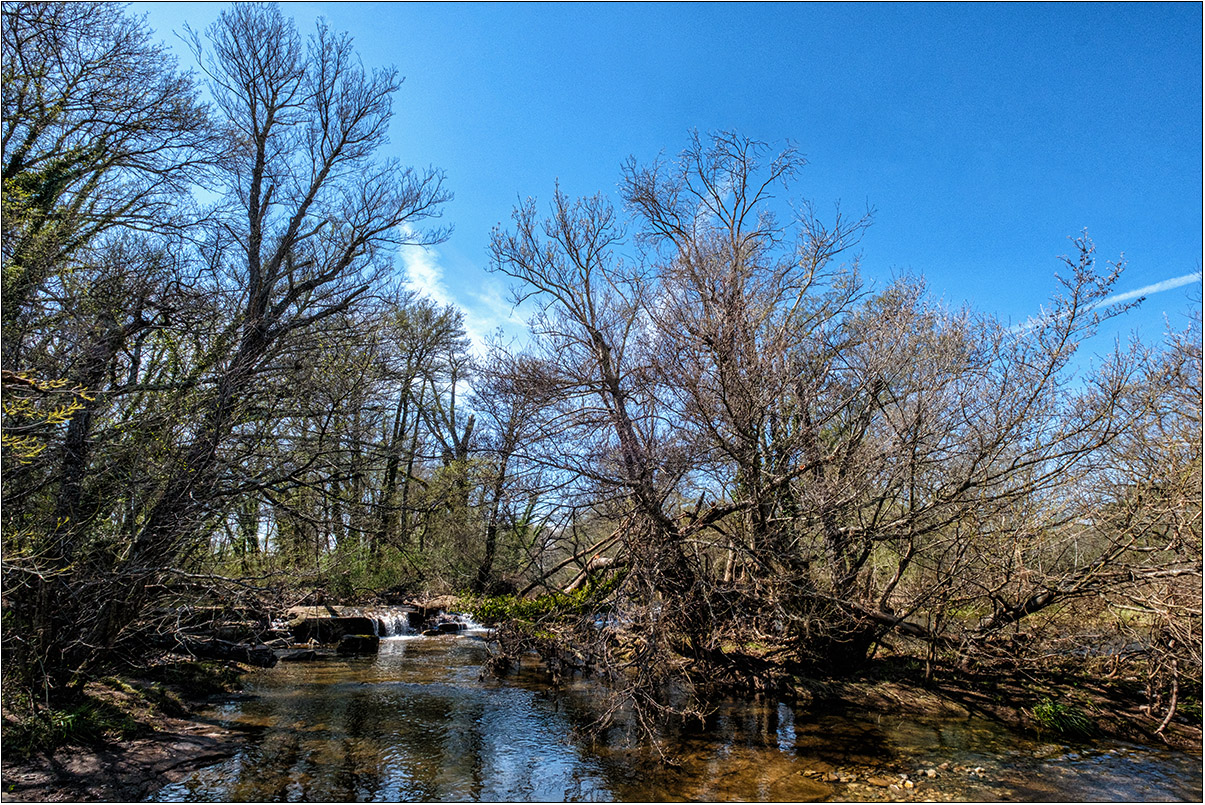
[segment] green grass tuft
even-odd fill
[[[1045,696],[1031,711],[1032,716],[1037,724],[1039,733],[1045,730],[1065,737],[1089,737],[1095,733],[1096,725],[1092,718],[1083,710],[1075,705],[1054,701]]]
[[[50,751],[63,745],[94,745],[123,740],[139,733],[140,725],[126,713],[109,704],[87,698],[79,704],[64,708],[44,708],[29,718],[6,723],[4,742],[5,755],[9,757],[26,757],[37,752]]]

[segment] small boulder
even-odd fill
[[[359,609],[351,607],[318,606],[297,606],[288,610],[289,628],[294,642],[306,643],[312,640],[319,643],[336,643],[345,635],[374,634],[377,630],[377,622]]]
[[[344,656],[366,654],[375,654],[379,649],[380,638],[375,635],[367,634],[349,634],[341,637],[337,648],[338,654]]]
[[[301,650],[279,655],[280,662],[303,662],[316,660],[318,656],[317,652],[311,648],[306,650]]]
[[[179,651],[197,658],[208,659],[229,660],[259,667],[273,667],[277,661],[276,653],[268,647],[236,643],[215,639],[204,640],[184,635],[177,635],[176,639]]]
[[[458,597],[453,595],[444,595],[430,598],[415,605],[419,608],[432,611],[441,610],[445,611],[455,608],[459,602]]]

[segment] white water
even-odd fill
[[[410,626],[409,611],[405,610],[379,610],[373,612],[372,616],[377,626],[377,636],[382,638],[414,636],[416,631]]]
[[[473,620],[470,614],[466,613],[452,613],[454,617],[464,625],[461,634],[479,637],[487,637],[492,634],[493,629]]]
[[[380,608],[364,614],[374,619],[377,627],[377,636],[381,638],[413,638],[421,635],[410,624],[409,609]],[[474,620],[469,613],[446,613],[456,622],[461,624],[460,635],[487,638],[494,632],[491,628]]]

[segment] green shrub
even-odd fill
[[[580,615],[603,611],[603,607],[598,605],[597,600],[605,589],[601,586],[593,588],[583,588],[568,594],[556,591],[533,598],[522,598],[514,595],[492,596],[461,596],[460,605],[476,620],[482,623],[491,624],[518,620],[533,621],[551,617],[556,618]]]

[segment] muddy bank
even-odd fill
[[[167,656],[134,674],[101,678],[84,685],[83,697],[69,716],[80,730],[54,749],[38,750],[48,739],[31,742],[31,723],[6,710],[3,715],[6,744],[0,772],[0,797],[5,801],[126,801],[143,799],[163,785],[182,778],[197,768],[234,754],[248,734],[248,729],[220,723],[203,714],[217,702],[240,699],[241,675],[251,670],[248,665],[201,662],[188,658]],[[79,722],[89,722],[89,729]]]
[[[62,747],[49,755],[35,756],[21,762],[3,764],[1,800],[14,802],[35,801],[63,802],[72,801],[141,801],[164,785],[183,779],[196,769],[234,754],[248,733],[199,717],[184,718],[164,717],[153,734],[103,747]]]

